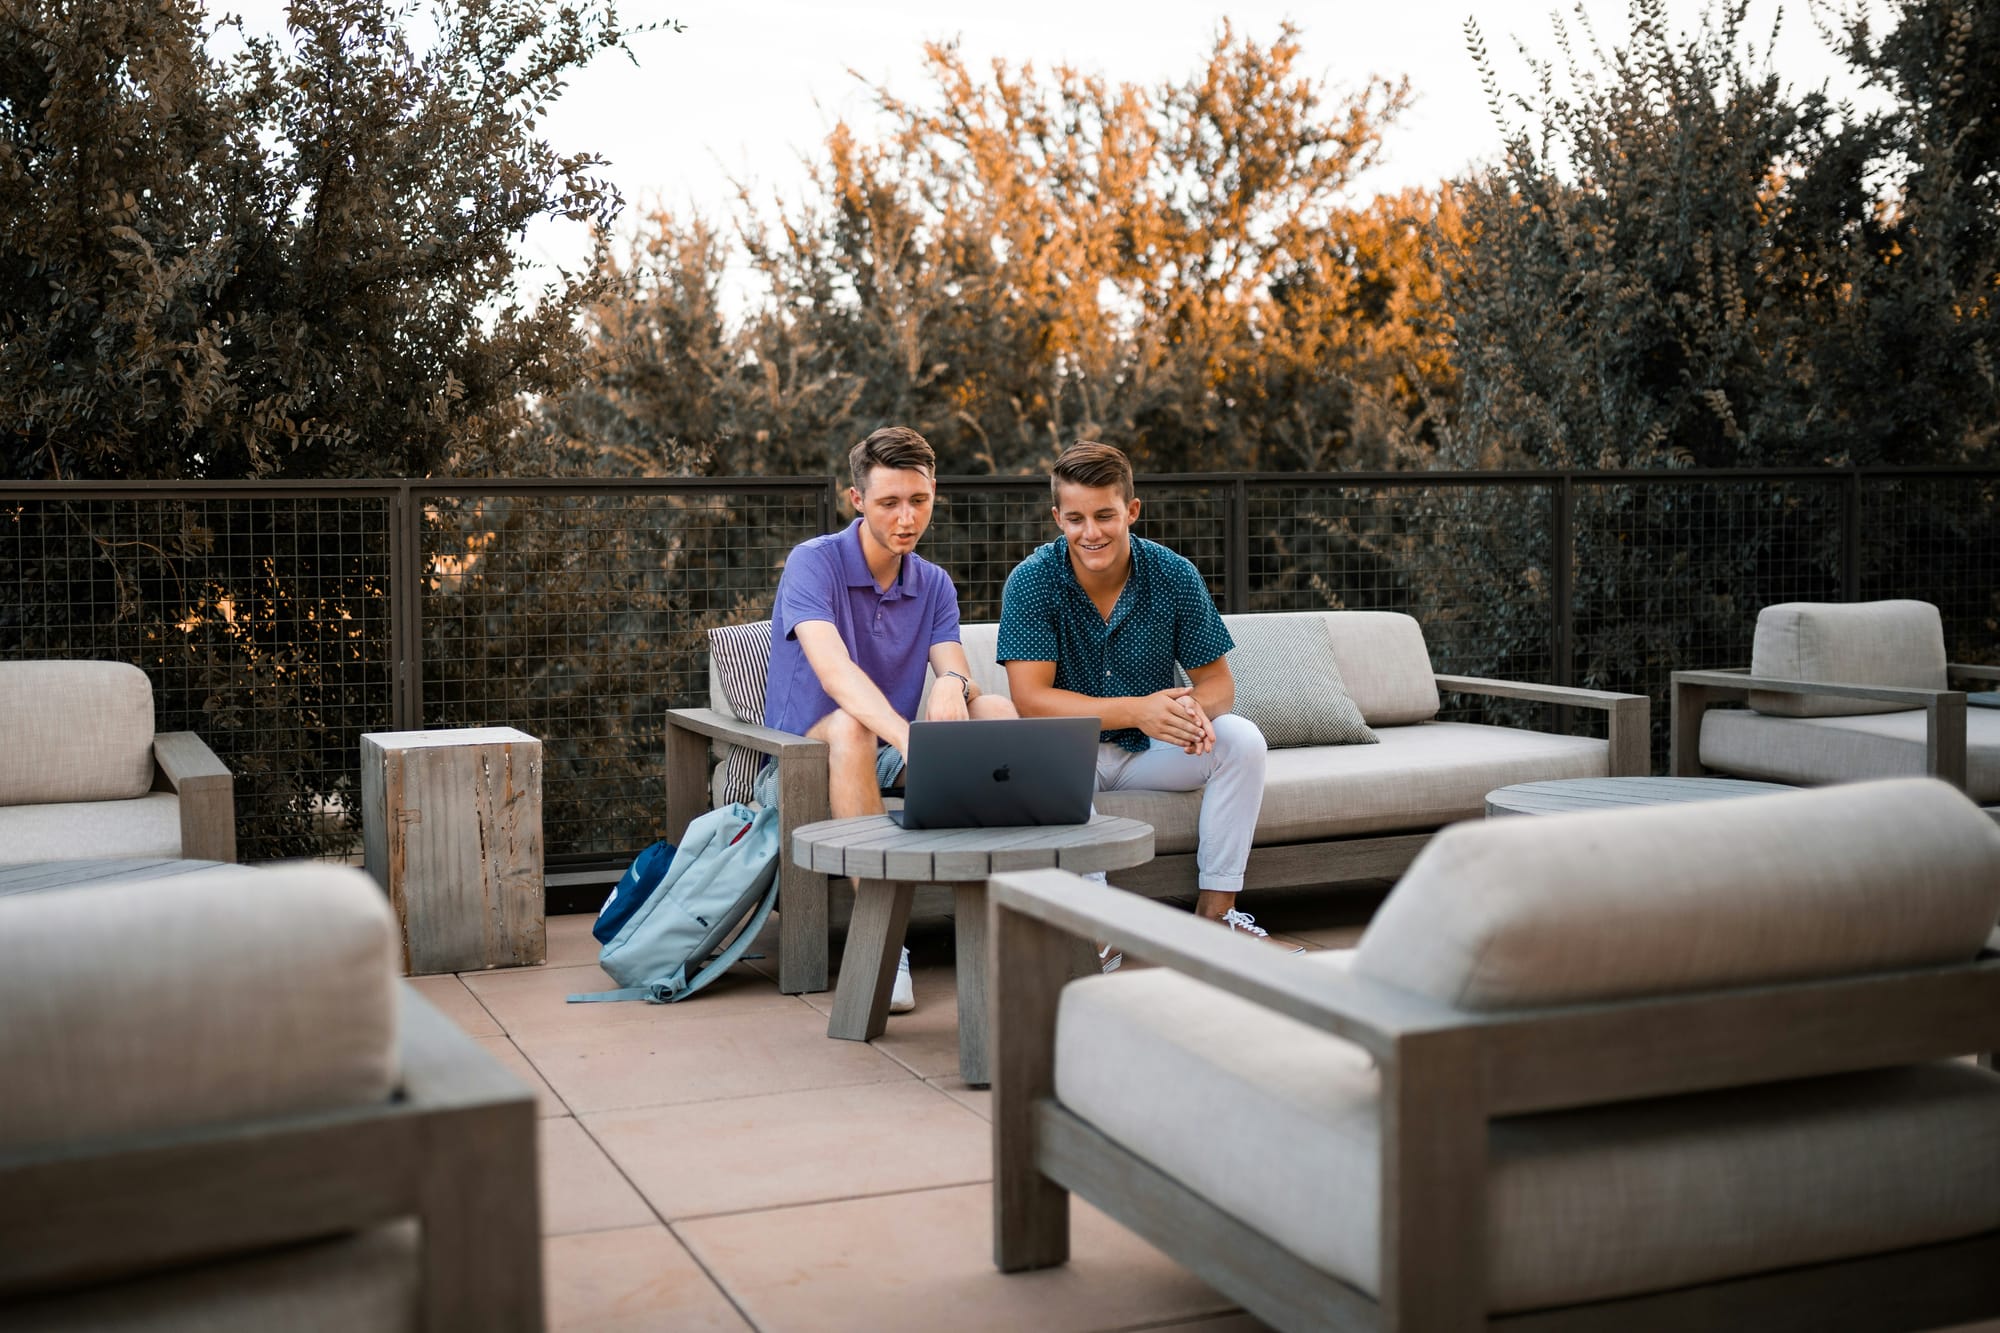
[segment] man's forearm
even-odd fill
[[[1193,692],[1194,697],[1209,718],[1219,717],[1234,710],[1234,690],[1233,679],[1224,678],[1195,683]]]
[[[879,687],[856,665],[850,661],[827,673],[832,679],[821,679],[821,686],[839,707],[864,725],[879,738],[906,750],[909,723],[892,707]]]
[[[1047,686],[1038,690],[1014,690],[1014,703],[1023,716],[1097,716],[1106,731],[1139,726],[1138,709],[1139,699],[1130,697],[1101,698]]]

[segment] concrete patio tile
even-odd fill
[[[955,1075],[959,1067],[955,969],[947,962],[927,965],[913,961],[912,981],[918,1008],[907,1014],[889,1014],[884,1033],[871,1044],[921,1079]],[[832,990],[798,997],[823,1014],[830,1016],[836,992]]]
[[[1358,942],[1365,929],[1365,925],[1348,925],[1296,930],[1287,933],[1312,947],[1319,949],[1352,949]]]
[[[410,984],[448,1018],[470,1036],[483,1037],[503,1035],[501,1025],[458,977],[450,974],[407,978]]]
[[[781,1007],[761,1007],[687,1022],[670,1006],[635,1005],[644,1019],[591,1029],[533,1027],[514,1035],[517,1044],[576,1115],[621,1108],[678,1104],[815,1088],[908,1079],[909,1072],[865,1043],[828,1039],[825,1016],[808,1006],[787,998]]]
[[[963,1105],[990,1123],[992,1116],[992,1092],[990,1087],[975,1088],[967,1084],[954,1073],[947,1077],[926,1079],[928,1084]]]
[[[674,1237],[661,1225],[551,1237],[543,1243],[548,1328],[554,1333],[655,1333],[663,1329],[684,1333],[748,1333],[750,1326]]]
[[[1230,1311],[1233,1304],[1139,1239],[1082,1202],[1073,1202],[1072,1259],[1064,1267],[1005,1276],[991,1266],[991,1186],[980,1184],[677,1223],[674,1231],[763,1333],[893,1333],[894,1329],[1057,1333],[1132,1328]]]
[[[543,1234],[547,1236],[648,1225],[658,1220],[642,1198],[577,1121],[566,1117],[538,1121],[539,1168]]]
[[[544,1118],[569,1115],[569,1110],[535,1069],[532,1064],[507,1036],[502,1036],[476,1038],[484,1049],[535,1091],[537,1105],[537,1116]]]
[[[781,994],[767,977],[739,964],[693,998],[680,1005],[659,1006],[641,1000],[569,1004],[567,995],[616,989],[621,985],[593,962],[578,966],[533,968],[465,975],[462,980],[506,1032],[517,1035],[530,1030],[595,1031],[627,1024],[654,1024],[669,1014],[674,1022],[709,1019],[761,1009],[793,1009],[798,1002]]]
[[[547,952],[546,966],[553,968],[596,964],[601,946],[591,933],[596,917],[589,914],[566,914],[547,918],[546,926]]]
[[[1239,1311],[1232,1314],[1223,1315],[1216,1318],[1147,1327],[1144,1333],[1265,1333],[1271,1327],[1249,1314]]]
[[[935,1088],[910,1080],[591,1114],[583,1123],[660,1216],[669,1221],[715,1213],[745,1211],[987,1180],[991,1170],[990,1129],[986,1122]]]

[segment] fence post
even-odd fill
[[[837,508],[837,480],[829,479],[828,485],[816,491],[818,531],[823,534],[830,532],[835,528]]]
[[[1848,471],[1844,480],[1841,570],[1841,600],[1852,602],[1861,600],[1860,576],[1861,513],[1860,496],[1861,474],[1857,467]]]
[[[1559,476],[1552,496],[1551,535],[1552,557],[1550,562],[1553,606],[1552,647],[1552,684],[1567,686],[1574,683],[1574,476],[1565,469]],[[1560,705],[1555,712],[1555,726],[1558,733],[1567,734],[1571,731],[1572,709]]]
[[[1239,476],[1230,482],[1225,533],[1225,586],[1227,610],[1235,615],[1249,611],[1248,557],[1247,479]]]
[[[406,480],[397,486],[392,504],[391,561],[391,630],[395,664],[392,688],[392,713],[396,730],[416,730],[422,727],[422,648],[424,575],[422,499]]]

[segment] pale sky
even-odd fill
[[[889,0],[622,0],[620,18],[630,26],[673,17],[687,30],[635,38],[638,68],[618,55],[604,56],[573,82],[543,127],[558,150],[602,152],[627,201],[627,229],[651,204],[723,218],[733,205],[733,180],[751,186],[758,201],[796,193],[804,181],[802,162],[842,117],[866,135],[872,106],[864,78],[912,98],[924,92],[923,41],[958,38],[974,69],[996,57],[1046,68],[1063,61],[1119,81],[1149,85],[1196,71],[1225,15],[1239,33],[1267,45],[1287,17],[1301,27],[1301,72],[1324,77],[1332,94],[1359,87],[1372,74],[1409,77],[1417,101],[1386,139],[1382,164],[1359,184],[1363,195],[1437,181],[1497,155],[1502,135],[1489,114],[1461,29],[1468,15],[1478,18],[1507,90],[1526,90],[1530,81],[1514,47],[1519,37],[1542,59],[1558,57],[1551,17],[1578,7],[1541,0],[1239,0],[1226,6],[1174,0],[1015,0],[1007,5]],[[1814,30],[1809,0],[1789,0],[1777,45],[1776,67],[1793,86],[1851,93],[1853,82]],[[589,248],[580,229],[548,225],[529,235],[527,257],[551,263],[579,263]],[[1582,7],[1607,46],[1623,40],[1628,26],[1625,0],[1583,0]],[[239,9],[253,27],[278,27],[283,0],[211,0],[212,7]],[[1747,30],[1765,48],[1779,0],[1753,0]],[[1704,0],[1669,0],[1669,11],[1683,32],[1698,23]]]

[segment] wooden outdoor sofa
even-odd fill
[[[15,1333],[60,1329],[184,1329],[345,1333],[351,1330],[540,1330],[543,1321],[533,1093],[398,977],[395,922],[379,889],[358,870],[311,864],[265,871],[223,866],[180,875],[0,897],[0,1236],[0,1327]]]
[[[1649,766],[1649,702],[1645,696],[1434,673],[1418,622],[1398,613],[1346,611],[1228,616],[1240,710],[1290,725],[1315,680],[1338,681],[1380,743],[1362,745],[1309,744],[1272,751],[1246,887],[1256,889],[1393,877],[1404,869],[1439,827],[1482,816],[1487,791],[1524,781],[1645,774]],[[676,838],[690,820],[723,799],[747,800],[756,761],[767,755],[777,760],[784,846],[797,826],[829,818],[824,745],[759,726],[769,645],[769,622],[712,630],[710,707],[670,711],[666,733],[667,837]],[[1155,860],[1115,876],[1119,888],[1151,896],[1193,895],[1199,793],[1122,792],[1099,794],[1099,811],[1149,822],[1157,832]],[[780,988],[789,994],[827,987],[828,879],[787,862],[780,873]],[[1441,691],[1549,703],[1605,713],[1606,740],[1438,720]],[[995,662],[997,625],[963,625],[964,645],[981,689],[1007,694],[1005,670]],[[727,753],[711,779],[710,745]]]
[[[1719,802],[1465,824],[1442,832],[1391,893],[1355,951],[1294,956],[1057,870],[998,875],[991,882],[995,1264],[1010,1273],[1066,1261],[1071,1191],[1126,1225],[1269,1324],[1284,1329],[1674,1333],[1697,1328],[1789,1333],[1941,1327],[2000,1315],[2000,1009],[2000,958],[1986,942],[2000,908],[2000,831],[1946,784],[1922,778]],[[1095,976],[1086,940],[1162,966]]]
[[[120,662],[51,660],[0,663],[0,863],[94,857],[176,857],[232,862],[236,859],[233,776],[195,733],[155,733],[152,686],[140,668]]]
[[[1927,774],[1951,782],[2000,819],[2000,709],[1969,709],[1966,691],[1953,688],[1953,681],[2000,682],[2000,667],[1947,662],[1941,617],[1935,605],[1919,601],[1894,600],[1862,603],[1785,603],[1759,612],[1748,669],[1673,672],[1671,680],[1671,773],[1697,777],[1705,772],[1803,785]]]

